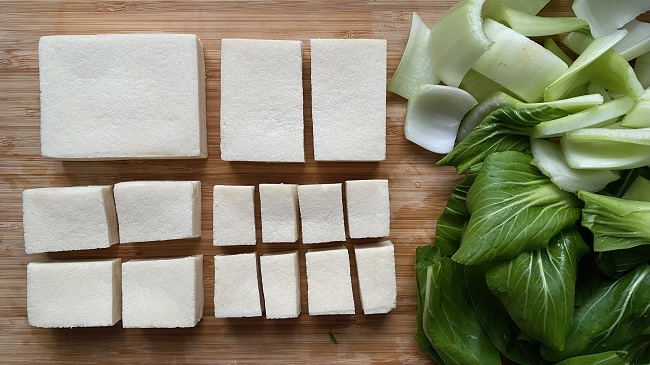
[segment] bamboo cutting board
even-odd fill
[[[0,363],[134,363],[303,364],[307,363],[420,364],[428,361],[413,339],[417,304],[413,267],[414,248],[431,242],[436,222],[458,177],[451,168],[433,167],[439,157],[406,141],[402,135],[405,101],[389,93],[387,108],[387,160],[379,163],[344,163],[314,162],[311,134],[309,38],[382,38],[388,40],[388,78],[397,67],[408,36],[412,11],[417,11],[429,25],[457,1],[398,1],[394,0],[360,1],[210,1],[206,0],[126,1],[14,1],[0,1]],[[198,34],[204,45],[207,77],[207,112],[209,155],[207,160],[155,161],[67,162],[49,160],[40,157],[39,132],[39,93],[37,51],[39,36],[58,34],[137,33],[178,32]],[[212,185],[221,184],[297,183],[302,184],[343,182],[350,179],[375,179],[389,179],[391,202],[391,240],[395,243],[398,293],[398,307],[388,315],[362,316],[353,255],[351,259],[356,315],[315,317],[307,315],[307,295],[304,255],[308,247],[298,244],[260,244],[255,247],[212,247]],[[200,253],[204,255],[205,316],[196,328],[147,330],[112,328],[76,329],[38,329],[27,325],[25,291],[27,262],[52,259],[131,258],[177,257]],[[127,180],[202,180],[202,238],[167,242],[117,245],[104,250],[35,255],[25,255],[23,246],[21,192],[26,188],[110,184]],[[227,163],[219,159],[220,47],[221,38],[302,39],[303,44],[306,164]],[[256,251],[260,254],[299,249],[301,257],[302,315],[297,319],[267,321],[264,317],[241,319],[215,319],[212,301],[214,280],[213,254]],[[570,13],[570,1],[552,1],[545,15]],[[345,245],[351,249],[354,244],[378,240],[349,240]],[[341,244],[324,244],[317,247],[329,247]],[[259,204],[256,217],[259,230]],[[338,344],[329,340],[332,333]]]

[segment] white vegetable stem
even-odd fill
[[[569,166],[576,169],[606,169],[619,170],[630,169],[650,165],[650,147],[642,145],[618,142],[606,142],[576,143],[569,140],[565,137],[562,137],[560,143],[562,151],[562,155]]]
[[[439,85],[425,85],[416,91],[408,101],[404,129],[406,139],[434,153],[447,154],[453,149],[461,119],[478,102],[467,92],[458,88]]]
[[[502,92],[498,91],[482,101],[471,109],[463,118],[457,135],[457,141],[460,141],[467,137],[485,117],[494,111],[505,106],[515,107],[520,101]]]
[[[624,117],[621,122],[621,126],[631,128],[643,128],[650,127],[650,90],[646,90],[646,91],[629,112]]]
[[[608,0],[575,0],[572,7],[577,17],[586,21],[590,26],[592,35],[597,38],[608,35],[637,17],[650,9],[650,1],[646,0],[626,0],[622,1]]]
[[[568,132],[566,136],[570,141],[578,143],[589,143],[597,141],[623,142],[650,146],[650,128],[640,128],[636,129],[622,128],[618,128],[614,129],[610,128],[585,128],[576,131]]]
[[[632,20],[622,28],[628,31],[628,34],[612,48],[614,50],[623,56],[627,62],[638,57],[650,51],[650,23],[643,22],[635,20]]]
[[[650,88],[650,51],[641,56],[636,59],[634,71],[638,78],[638,79],[644,88]]]

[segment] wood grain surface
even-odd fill
[[[314,161],[311,134],[309,38],[382,38],[388,40],[388,79],[397,67],[408,36],[412,12],[417,10],[429,26],[456,1],[328,1],[182,1],[17,1],[0,1],[0,364],[28,363],[128,363],[303,364],[307,363],[420,364],[429,362],[413,339],[417,303],[413,267],[414,248],[431,242],[436,223],[454,184],[460,179],[451,168],[433,167],[439,157],[406,141],[403,136],[405,101],[389,93],[387,107],[387,160],[379,163],[331,163]],[[207,111],[209,158],[202,160],[186,160],[87,162],[63,162],[41,158],[39,140],[39,88],[37,50],[38,39],[43,35],[113,33],[163,32],[195,33],[201,38],[205,52],[207,79]],[[257,208],[258,246],[219,248],[212,246],[212,185],[221,184],[298,183],[328,183],[371,178],[389,179],[391,202],[391,240],[395,243],[398,293],[398,307],[388,315],[363,316],[352,255],[353,288],[357,310],[355,315],[315,317],[307,315],[307,298],[304,254],[309,247],[299,244],[261,244],[259,229],[259,204]],[[32,261],[56,259],[175,257],[200,253],[204,255],[205,316],[195,329],[122,329],[120,323],[112,328],[74,329],[42,329],[29,327],[26,316],[26,264]],[[108,249],[26,256],[23,245],[21,191],[27,188],[69,186],[152,179],[202,180],[202,238],[178,241],[116,245]],[[303,41],[304,72],[306,164],[229,163],[219,159],[220,38],[296,39]],[[213,304],[213,254],[256,251],[260,254],[298,249],[301,253],[302,314],[298,319],[270,320],[263,318],[215,319]],[[547,15],[569,14],[571,1],[551,1]],[[347,247],[378,240],[348,240]],[[338,344],[330,342],[329,332],[337,338]],[[324,244],[317,247],[330,247],[338,244]]]

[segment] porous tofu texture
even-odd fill
[[[213,191],[213,246],[256,245],[255,211],[254,208],[254,186],[235,186],[215,185]]]
[[[347,221],[350,238],[363,238],[386,237],[390,235],[390,210],[388,180],[351,180],[346,182]]]
[[[62,35],[41,37],[39,44],[39,69],[41,97],[41,151],[43,156],[61,159],[93,159],[97,160],[145,158],[207,158],[205,75],[203,52],[200,40],[193,34],[104,34],[100,35]]]
[[[260,184],[259,187],[261,208],[262,238],[263,243],[282,242],[296,242],[299,237],[299,216],[297,186],[290,184]]]
[[[245,254],[227,255],[218,255],[214,257],[215,275],[214,305],[216,318],[258,317],[262,315],[262,307],[260,298],[259,287],[257,272],[257,261],[255,253],[243,253]]]
[[[304,162],[304,139],[301,41],[278,40],[223,39],[221,43],[221,93],[220,138],[221,158],[226,161],[295,162]]]
[[[298,251],[287,253],[266,254],[260,257],[260,261],[263,290],[266,315],[266,319],[294,318],[299,316],[301,310],[300,303],[300,277]]]
[[[298,186],[298,191],[302,233],[302,240],[304,244],[344,241],[346,240],[343,212],[342,193],[342,184],[317,184],[315,185],[302,185]]]
[[[119,225],[120,242],[123,243],[170,240],[197,237],[201,236],[201,186],[200,181],[135,181],[119,183],[114,186],[114,193]]]
[[[119,241],[114,199],[112,186],[84,186],[82,187],[70,187],[27,189],[23,191],[23,218],[25,249],[26,253],[36,253],[105,248],[109,247]]]
[[[94,327],[107,326],[112,326],[121,319],[121,305],[122,301],[120,285],[121,281],[121,259],[111,259],[109,260],[57,262],[32,262],[27,265],[27,315],[30,326],[49,328]]]
[[[179,258],[138,260],[131,260],[122,264],[123,328],[165,328],[194,327],[203,317],[204,298],[203,285],[203,255],[197,255]]]
[[[314,155],[315,160],[377,161],[385,160],[386,152],[386,67],[387,45],[386,40],[372,39],[311,39],[311,72]]]
[[[362,306],[364,314],[380,314],[387,313],[396,307],[396,282],[394,248],[393,243],[389,241],[385,241],[375,244],[355,245],[355,257],[360,290]]]
[[[308,306],[310,315],[321,315],[354,314],[355,310],[351,281],[350,270],[350,264],[348,250],[344,245],[343,247],[330,249],[310,250],[305,254],[308,286]]]

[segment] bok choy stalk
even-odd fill
[[[580,356],[568,359],[560,362],[555,365],[629,365],[629,362],[624,359],[627,354],[626,352],[618,351],[609,351],[609,352]]]
[[[440,81],[435,74],[429,44],[430,29],[424,23],[418,14],[414,12],[412,16],[412,23],[410,33],[404,53],[400,62],[387,87],[388,90],[407,99],[419,88],[423,85],[428,84],[438,84]]]
[[[621,198],[626,199],[640,201],[650,202],[650,181],[646,179],[642,176],[637,176],[633,183],[631,184]]]
[[[477,60],[495,43],[485,35],[483,29],[482,8],[485,0],[463,0],[446,12],[431,29],[429,43],[433,65],[436,74],[446,85],[458,87],[466,74]]]
[[[550,51],[568,65],[570,65],[573,63],[573,59],[566,54],[557,44],[552,38],[546,38],[544,42],[544,47]]]
[[[641,56],[636,59],[634,71],[638,79],[644,88],[650,88],[650,51]]]
[[[589,229],[594,235],[594,251],[599,252],[623,249],[650,244],[650,202],[637,201],[595,194],[579,190],[578,195],[585,203],[582,214],[582,225]]]
[[[495,11],[490,14],[490,18],[505,24],[518,33],[526,37],[546,36],[570,32],[578,32],[590,35],[589,25],[584,20],[574,17],[546,17],[536,16],[501,5],[497,7]]]
[[[622,170],[627,169],[631,169],[650,165],[650,146],[629,143],[617,142],[603,142],[579,143],[573,142],[564,136],[560,141],[562,155],[568,166],[575,169]]]
[[[509,151],[490,154],[486,159],[467,195],[467,206],[470,213],[470,218],[462,238],[460,247],[452,257],[454,261],[467,265],[474,265],[492,261],[512,258],[523,252],[546,247],[550,239],[566,227],[570,226],[578,219],[582,203],[576,196],[560,189],[530,163],[533,157],[522,153]]]
[[[546,347],[542,347],[542,353],[545,358],[551,361],[559,361],[578,356],[609,351],[618,350],[645,332],[648,328],[648,319],[650,311],[650,268],[647,264],[638,267],[615,282],[600,289],[575,310],[573,318],[572,326],[566,338],[565,346],[562,351],[556,351]]]
[[[613,50],[617,52],[627,61],[634,59],[650,51],[650,23],[643,22],[635,20],[632,20],[622,28],[628,31],[628,33],[621,41],[614,45]]]
[[[575,285],[579,258],[589,250],[575,227],[571,227],[562,231],[550,240],[547,248],[523,253],[510,260],[495,264],[487,271],[486,278],[490,290],[500,298],[515,323],[529,336],[556,350],[563,350],[566,335],[570,328],[573,316]]]
[[[590,27],[592,35],[596,38],[602,37],[612,33],[646,11],[650,10],[650,3],[646,0],[627,0],[623,2],[607,0],[574,0],[572,8],[577,17],[586,21]]]
[[[511,107],[515,107],[519,101],[511,96],[500,91],[497,91],[473,107],[463,118],[461,122],[457,136],[457,141],[461,141],[471,133],[482,120],[486,118],[489,114],[498,109],[505,106]]]
[[[624,128],[585,128],[572,131],[567,133],[566,136],[570,141],[578,143],[589,143],[597,141],[620,142],[650,146],[650,128],[640,128],[636,129]]]
[[[524,1],[518,0],[487,0],[484,6],[484,12],[487,17],[491,16],[492,14],[498,6],[503,6],[526,13],[531,15],[535,15],[551,0],[528,0]]]
[[[621,127],[637,128],[650,127],[650,91],[646,91],[643,95],[636,103],[632,108],[624,117],[621,121]]]
[[[483,101],[496,92],[502,92],[508,94],[511,92],[494,81],[474,70],[470,69],[461,82],[460,87],[461,88],[467,91],[474,96],[477,101]]]

